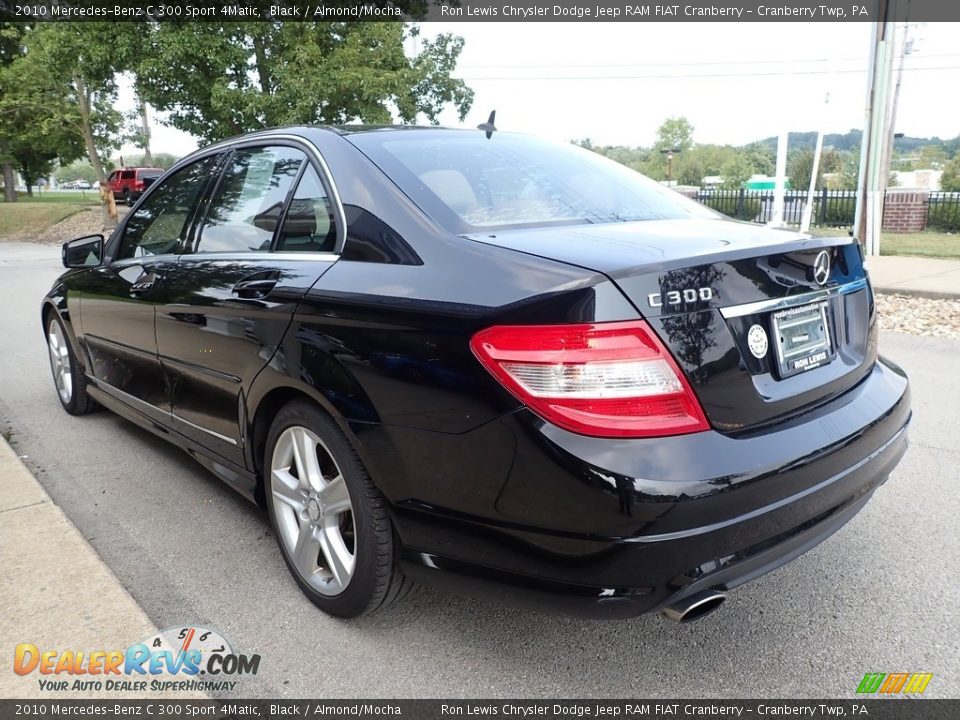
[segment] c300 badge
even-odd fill
[[[763,327],[755,323],[748,331],[747,342],[750,352],[758,359],[765,357],[768,351],[768,339],[767,334]]]

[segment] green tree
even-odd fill
[[[57,160],[67,163],[83,154],[79,136],[71,132],[69,123],[74,117],[69,103],[63,99],[61,82],[51,68],[36,61],[36,57],[26,51],[23,41],[22,29],[2,27],[0,34],[7,38],[16,37],[18,45],[16,53],[6,55],[6,62],[0,63],[0,142],[5,162],[15,167],[22,177],[30,197],[39,179],[50,174]]]
[[[659,180],[667,179],[671,172],[672,163],[672,176],[676,179],[680,157],[693,146],[693,128],[685,117],[671,117],[664,121],[658,129],[656,138],[650,155],[643,164],[641,171],[653,178]]]
[[[693,127],[687,119],[683,116],[667,118],[657,130],[657,138],[654,144],[654,150],[660,151],[673,150],[684,152],[690,149],[693,145]]]
[[[744,146],[743,151],[754,173],[770,176],[774,174],[775,170],[775,148],[767,144],[760,142],[755,142]]]
[[[41,24],[31,30],[26,39],[28,50],[26,58],[35,70],[56,78],[59,93],[64,103],[63,125],[79,138],[98,179],[104,182],[106,175],[102,158],[105,153],[118,146],[124,117],[115,109],[117,92],[115,77],[122,70],[131,45],[130,34],[133,23],[70,22]]]
[[[788,160],[787,175],[790,180],[791,188],[795,190],[808,190],[813,170],[814,152],[808,149],[801,149],[791,154]],[[817,179],[815,187],[819,188],[823,186],[823,177],[824,169],[821,162],[818,168]]]
[[[58,168],[55,172],[55,176],[58,183],[70,182],[78,180],[83,180],[94,185],[98,180],[92,167],[87,160],[77,160],[70,164]]]
[[[944,165],[940,181],[941,190],[948,192],[960,192],[960,155],[958,155]]]
[[[159,110],[168,112],[169,124],[210,141],[270,126],[307,123],[342,124],[358,120],[368,123],[390,123],[396,114],[405,123],[423,116],[433,123],[444,106],[452,103],[463,119],[471,106],[473,94],[463,81],[451,77],[463,46],[463,39],[446,33],[420,43],[420,52],[411,59],[404,51],[404,41],[419,30],[400,23],[292,23],[264,22],[260,23],[165,23],[156,25],[144,41],[135,70],[139,95]]]
[[[753,174],[753,168],[747,155],[743,153],[736,153],[723,166],[720,173],[723,178],[721,187],[725,189],[738,189],[743,187]]]

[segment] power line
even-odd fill
[[[769,65],[771,61],[767,60],[752,59],[747,60],[672,62],[655,61],[628,63],[574,63],[524,64],[524,68],[542,69],[547,68],[611,68],[654,67],[658,68],[679,67],[746,65]],[[799,64],[851,62],[863,62],[864,58],[860,56],[841,58],[818,58],[789,60],[780,62]],[[508,69],[517,66],[514,64],[467,64],[459,65],[459,69]],[[947,58],[953,58],[960,57],[960,53],[943,53],[941,54],[924,54],[922,59]]]
[[[732,73],[667,74],[619,75],[596,75],[556,76],[534,75],[512,76],[473,76],[461,74],[456,75],[458,79],[473,81],[481,80],[512,81],[532,80],[539,81],[561,80],[566,81],[589,80],[681,79],[708,78],[773,77],[789,77],[795,75],[826,75],[862,73],[866,72],[866,68],[850,69],[812,70],[787,72],[783,71]],[[911,67],[904,68],[904,72],[954,70],[960,70],[960,65],[951,65],[947,66],[937,66]]]

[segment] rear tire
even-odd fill
[[[55,386],[62,405],[67,412],[73,415],[82,415],[90,413],[97,408],[97,404],[87,393],[87,379],[80,366],[63,322],[55,311],[48,314],[47,321],[47,334],[48,350]]]
[[[128,206],[132,206],[133,202],[133,199],[129,190],[124,190],[123,196],[125,204]]]
[[[329,615],[348,618],[370,613],[405,595],[412,585],[402,574],[396,561],[392,527],[383,499],[347,438],[332,419],[318,407],[305,401],[294,401],[283,407],[274,420],[268,435],[264,460],[264,490],[271,523],[284,560],[301,589],[314,604]]]

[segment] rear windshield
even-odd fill
[[[526,136],[496,133],[488,140],[483,132],[437,131],[404,131],[388,133],[362,133],[349,138],[427,213],[450,230],[461,233],[543,225],[620,222],[693,217],[716,217],[702,206],[617,163],[582,148]]]

